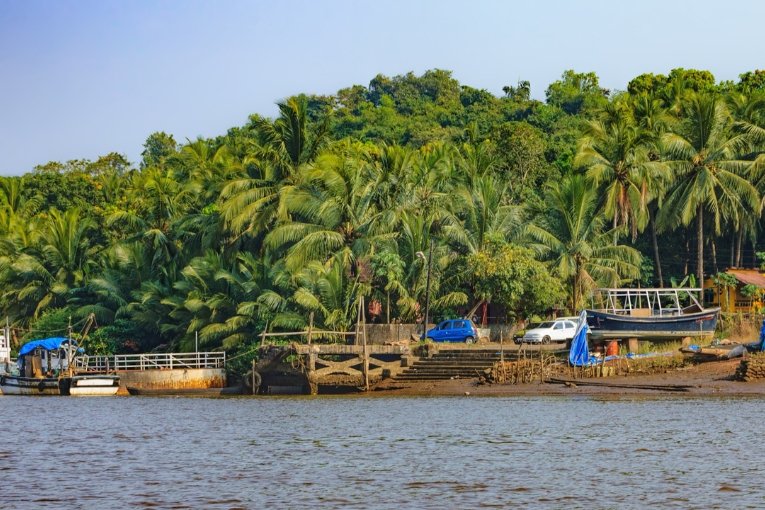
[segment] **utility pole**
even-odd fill
[[[426,337],[429,320],[429,308],[430,286],[432,264],[433,244],[433,240],[431,236],[429,243],[429,252],[427,258],[425,256],[421,251],[416,253],[417,257],[422,259],[427,265],[426,283],[425,302],[425,315],[423,331],[423,339]]]
[[[429,309],[430,287],[432,264],[433,244],[433,240],[431,236],[430,242],[428,258],[428,262],[426,282],[425,311],[425,330],[424,332],[427,336],[427,330],[429,322]]]

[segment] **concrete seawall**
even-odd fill
[[[134,370],[116,371],[120,378],[121,386],[125,387],[130,386],[145,389],[188,389],[221,388],[226,387],[226,370],[221,368],[199,368],[197,369],[167,369],[145,370]]]

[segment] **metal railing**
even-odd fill
[[[188,353],[168,353],[134,354],[103,356],[78,356],[75,361],[77,369],[83,371],[103,372],[116,371],[133,371],[179,369],[225,368],[226,357],[225,352],[190,352]]]

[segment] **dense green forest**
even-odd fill
[[[671,278],[714,275],[729,266],[754,265],[765,185],[765,70],[743,73],[738,82],[719,82],[707,71],[676,69],[667,75],[644,74],[629,82],[626,92],[604,90],[595,74],[567,71],[546,89],[544,102],[532,99],[528,81],[505,87],[503,97],[459,83],[443,69],[394,77],[376,76],[367,86],[355,85],[330,96],[300,95],[282,101],[275,120],[252,114],[246,124],[217,137],[178,143],[169,133],[151,133],[136,166],[115,152],[96,159],[43,163],[23,176],[0,179],[0,316],[8,317],[19,339],[64,333],[70,320],[76,333],[87,315],[94,314],[100,327],[89,335],[90,351],[193,350],[196,331],[201,348],[247,352],[265,326],[271,331],[303,329],[311,315],[317,328],[340,331],[353,327],[359,297],[365,296],[369,322],[423,320],[428,255],[432,255],[430,306],[432,320],[469,313],[487,302],[500,306],[509,322],[559,310],[578,311],[598,286],[637,285],[668,286]]]

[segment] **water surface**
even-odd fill
[[[765,476],[761,426],[765,400],[740,398],[715,399],[635,398],[622,399],[578,398],[385,398],[377,397],[233,398],[223,399],[124,397],[120,398],[20,397],[0,397],[0,423],[6,439],[0,445],[3,508],[341,508],[503,508],[514,505],[541,508],[643,508],[648,506],[684,508],[764,508],[765,494],[760,488]]]

